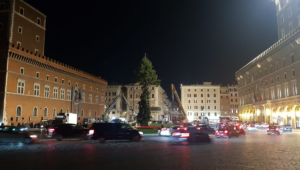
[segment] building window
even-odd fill
[[[209,89],[206,90],[209,91]]]
[[[89,94],[89,103],[92,103],[92,94]]]
[[[98,104],[98,96],[96,95],[95,99],[95,103]]]
[[[69,113],[69,109],[68,110],[67,108],[66,113]]]
[[[85,84],[83,84],[83,89],[85,89]]]
[[[98,88],[96,88],[96,92],[98,92]]]
[[[21,15],[24,15],[24,8],[20,7],[19,12]]]
[[[62,84],[64,84],[64,79],[62,79]]]
[[[197,103],[197,100],[194,100],[194,103]]]
[[[39,52],[39,50],[37,49],[35,49],[35,54],[38,54]]]
[[[40,36],[36,35],[36,41],[39,42],[39,37]]]
[[[59,88],[55,87],[53,89],[53,98],[58,98],[58,89]]]
[[[188,106],[188,109],[191,109],[191,106]]]
[[[44,91],[44,97],[49,98],[50,88],[49,86],[45,86]]]
[[[207,97],[210,97],[209,93],[208,95],[207,93]]]
[[[214,106],[214,109],[217,109],[217,106]]]
[[[24,74],[24,68],[22,66],[20,69],[20,74]]]
[[[294,63],[294,55],[292,55],[291,58],[291,62]]]
[[[281,90],[279,89],[277,89],[278,94],[278,98],[281,98]]]
[[[273,83],[273,78],[271,78],[271,83]]]
[[[60,112],[61,113],[63,113],[63,109],[61,107]]]
[[[215,116],[217,116],[217,113],[215,111]]]
[[[190,89],[187,90],[190,91]]]
[[[154,94],[152,94],[152,98],[154,98]]]
[[[154,90],[154,87],[152,87],[152,90]]]
[[[71,91],[69,90],[67,90],[67,100],[71,100]]]
[[[56,115],[56,109],[54,107],[52,114],[53,117],[57,116]]]
[[[82,109],[81,116],[82,118],[84,115],[84,111]]]
[[[34,107],[33,112],[33,117],[37,117],[38,115],[38,111],[37,107]]]
[[[277,76],[278,82],[280,80],[279,76]]]
[[[289,25],[289,32],[292,32],[293,30],[293,26],[291,22]]]
[[[49,81],[49,75],[47,75],[46,78],[47,81]]]
[[[287,74],[285,72],[284,74],[285,80],[287,78]]]
[[[281,31],[282,38],[285,37],[285,32],[283,28]]]
[[[68,85],[71,85],[71,83],[72,82],[68,81]]]
[[[85,101],[85,93],[82,93],[81,99],[84,103]]]
[[[3,2],[1,3],[0,4],[0,10],[4,10],[5,8],[5,3]]]
[[[203,100],[201,100],[201,103],[203,103]]]
[[[22,110],[21,106],[18,106],[16,112],[16,116],[21,116],[22,114]]]
[[[208,112],[208,116],[210,116],[210,112]]]
[[[90,85],[90,89],[92,92],[92,87]]]
[[[297,84],[293,84],[293,95],[297,95]]]
[[[63,89],[61,89],[60,94],[60,99],[65,99],[65,90]]]
[[[288,97],[289,95],[289,91],[287,85],[285,88],[285,97]]]
[[[37,17],[37,24],[40,25],[41,25],[41,19]]]
[[[55,76],[55,82],[59,81],[58,80],[57,76],[56,78]]]
[[[286,60],[284,58],[283,63],[284,68],[286,65]]]
[[[190,103],[190,100],[188,100],[188,103]]]
[[[40,77],[40,73],[38,72],[36,72],[36,78],[39,78]]]
[[[208,109],[210,109],[210,106],[208,106]]]
[[[216,97],[216,94],[214,94],[214,97]]]
[[[198,106],[194,106],[194,109],[198,109]]]
[[[18,42],[17,40],[17,48],[21,47],[21,42]]]
[[[18,80],[17,93],[22,94],[24,94],[25,85],[25,81],[23,80]]]
[[[39,96],[40,86],[39,84],[34,84],[34,96]]]
[[[295,76],[295,70],[292,70],[292,75]]]
[[[233,99],[231,99],[231,102],[233,102]]]
[[[75,87],[78,87],[78,83],[76,83]]]
[[[284,22],[284,16],[282,14],[280,17],[281,24],[285,23]]]
[[[216,103],[216,100],[214,100],[214,103]]]
[[[197,97],[197,94],[194,94],[194,97]]]
[[[18,32],[22,34],[22,27],[19,26],[18,28]]]
[[[132,95],[132,94],[130,94],[130,98],[134,97]]]
[[[48,112],[47,108],[44,108],[44,115],[42,116],[47,117],[48,116]]]
[[[235,99],[235,102],[237,102],[237,99]]]

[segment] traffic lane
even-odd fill
[[[212,144],[192,145],[175,145],[172,141],[168,142],[164,142],[172,139],[167,137],[151,137],[147,140],[147,136],[140,142],[122,142],[102,144],[95,140],[87,141],[77,141],[45,142],[34,145],[24,145],[20,144],[7,147],[0,144],[0,158],[2,165],[6,169],[20,169],[29,164],[34,165],[29,169],[63,169],[67,168],[80,169],[84,169],[88,168],[93,169],[105,168],[112,169],[132,169],[132,168],[155,169],[234,169],[299,169],[300,151],[298,145],[300,134],[266,135],[268,134],[253,133],[243,137],[226,139],[215,139]]]

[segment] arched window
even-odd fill
[[[60,109],[60,113],[63,113],[63,109]]]
[[[69,109],[68,108],[66,112],[69,113]]]
[[[56,110],[57,109],[53,108],[52,116],[55,117],[56,115]]]
[[[95,119],[97,116],[97,111],[95,111]]]
[[[89,110],[88,116],[91,117],[91,111]]]
[[[33,116],[36,117],[37,117],[38,113],[38,111],[37,107],[34,107],[33,112]]]
[[[22,115],[22,111],[21,106],[18,106],[17,109],[17,113],[16,111],[17,115],[17,116],[21,116]]]
[[[81,116],[82,118],[84,115],[84,111],[82,109]]]
[[[48,116],[48,109],[46,108],[44,108],[44,112],[43,116],[46,117]]]

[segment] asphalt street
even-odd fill
[[[164,137],[152,135],[150,136],[144,136],[143,140],[139,142],[110,142],[105,144],[101,144],[95,140],[67,140],[59,142],[51,139],[42,139],[37,143],[32,145],[16,144],[0,144],[0,158],[1,162],[0,169],[37,169],[41,170],[48,169],[54,170],[59,169],[145,169],[170,169],[174,170],[181,169],[261,169],[300,169],[300,131],[289,132],[279,136],[275,135],[267,135],[265,130],[259,130],[256,132],[248,133],[244,136],[238,138],[222,139],[215,139],[209,144],[189,144],[184,141],[179,141],[175,140],[171,137]]]

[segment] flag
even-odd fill
[[[257,102],[257,98],[254,92],[254,101]]]

